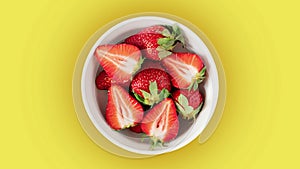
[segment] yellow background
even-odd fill
[[[299,63],[300,15],[298,2],[289,0],[281,1],[263,0],[202,0],[198,1],[186,0],[117,1],[113,0],[104,1],[100,0],[65,1],[51,0],[1,1],[0,10],[0,54],[1,58],[0,65],[1,80],[0,87],[1,98],[0,139],[0,168],[41,168],[45,169],[64,168],[76,169],[87,168],[128,168],[132,169],[151,168],[229,169],[238,168],[254,169],[277,168],[300,168],[299,155],[300,150],[299,123]],[[72,100],[72,75],[77,56],[87,39],[100,27],[117,18],[137,12],[165,12],[176,15],[193,23],[205,33],[215,46],[223,63],[227,79],[227,99],[222,121],[213,136],[204,144],[200,145],[196,140],[179,151],[146,159],[128,159],[112,155],[96,146],[83,131],[76,117]]]

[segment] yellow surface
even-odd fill
[[[1,61],[0,66],[1,77],[0,90],[1,94],[0,119],[1,136],[0,143],[0,168],[50,168],[126,168],[136,169],[145,168],[197,168],[214,169],[251,168],[255,169],[276,168],[300,168],[299,157],[300,148],[299,125],[299,64],[300,15],[298,2],[288,0],[281,2],[268,0],[224,1],[161,0],[143,1],[110,1],[91,0],[81,1],[35,0],[19,1],[1,1],[0,10],[0,50]],[[166,12],[186,19],[198,26],[210,39],[217,49],[222,60],[227,78],[227,102],[221,123],[212,137],[204,144],[200,145],[196,140],[182,149],[171,153],[147,159],[134,160],[115,156],[100,149],[90,140],[81,128],[75,114],[72,99],[72,76],[76,58],[87,39],[100,27],[112,20],[135,12]]]

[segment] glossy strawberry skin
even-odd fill
[[[179,123],[177,115],[175,106],[173,100],[169,98],[167,98],[161,102],[153,107],[146,115],[143,119],[141,123],[141,127],[143,132],[147,135],[151,137],[152,140],[154,145],[158,143],[159,142],[168,142],[175,138],[177,136],[179,128]]]
[[[173,54],[163,59],[162,62],[167,71],[171,76],[171,81],[173,86],[177,88],[184,89],[191,89],[193,86],[195,91],[199,82],[200,84],[204,78],[205,73],[205,69],[206,69],[202,60],[198,55],[191,53],[173,53]]]
[[[199,91],[200,90],[193,91],[192,89],[191,91],[187,90],[175,90],[172,94],[172,96],[174,100],[174,101],[179,103],[178,100],[178,96],[179,98],[180,94],[182,94],[188,99],[189,105],[195,109],[198,108],[203,101],[203,98]]]
[[[143,90],[147,92],[150,92],[149,89],[150,82],[157,82],[157,86],[158,90],[167,89],[169,92],[171,89],[171,85],[169,76],[165,71],[158,69],[152,68],[148,68],[150,69],[146,69],[138,73],[133,79],[130,86],[132,91],[137,94],[141,96],[143,96],[141,90]]]
[[[139,124],[135,126],[129,128],[132,132],[139,133],[143,133],[142,128],[141,130],[141,125]]]
[[[108,90],[111,85],[111,78],[109,78],[107,74],[104,70],[100,72],[98,76],[97,76],[95,81],[96,85],[96,87],[100,90]]]
[[[113,85],[109,88],[108,93],[108,101],[106,109],[105,116],[107,122],[110,127],[115,130],[119,130],[131,127],[137,125],[143,118],[143,114],[144,112],[142,107],[140,103],[131,96],[128,93],[125,89],[118,85]]]
[[[159,39],[164,37],[163,35],[154,33],[141,33],[143,34],[139,34],[133,35],[125,39],[125,43],[134,45],[138,47],[146,58],[156,60],[160,60],[158,53],[157,47],[159,46],[157,42],[158,40]]]
[[[196,91],[190,90],[184,90],[180,89],[182,90],[176,90],[172,93],[172,97],[174,101],[178,112],[182,115],[183,119],[195,119],[197,114],[200,112],[203,105],[203,98],[199,90],[194,90]]]
[[[97,47],[94,54],[100,64],[106,72],[111,79],[113,83],[122,84],[128,82],[132,77],[138,69],[139,69],[143,59],[142,58],[140,50],[135,46],[128,44],[118,44],[114,45],[101,45]]]
[[[142,29],[139,33],[139,34],[150,33],[161,34],[162,32],[165,28],[164,26],[160,25],[155,25]]]

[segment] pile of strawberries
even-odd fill
[[[127,38],[121,44],[110,44],[98,46],[94,53],[94,55],[103,69],[96,77],[96,87],[100,90],[108,90],[108,100],[106,108],[105,117],[108,125],[115,130],[129,129],[134,132],[139,133],[143,133],[151,138],[153,145],[162,144],[176,138],[179,128],[179,122],[178,118],[191,119],[195,119],[197,114],[200,112],[203,105],[203,96],[200,92],[199,85],[205,78],[206,68],[200,56],[188,51],[181,52],[175,51],[179,44],[184,49],[185,40],[178,26],[160,25],[156,25],[146,28],[135,34]]]

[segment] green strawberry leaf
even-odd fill
[[[179,25],[174,24],[172,27],[172,31],[174,39],[182,43],[183,45],[184,47],[185,45],[185,40],[179,27],[177,26]]]
[[[140,90],[143,95],[143,96],[145,100],[151,97],[151,94],[143,90]]]
[[[170,37],[171,35],[170,31],[168,29],[164,29],[161,33],[162,35],[166,37]]]
[[[172,54],[172,52],[165,50],[161,51],[157,50],[159,51],[158,54],[159,58],[162,59]]]
[[[198,81],[194,82],[193,89],[194,91],[198,89],[198,82],[196,82]]]
[[[140,69],[143,62],[144,62],[145,58],[141,57],[134,69],[132,74],[134,74]]]
[[[194,111],[193,107],[189,106],[183,108],[185,109],[185,114],[187,114],[187,115],[192,113]]]
[[[179,103],[175,102],[176,107],[178,111],[180,114],[184,114],[185,110],[184,109]]]
[[[150,82],[149,87],[150,94],[153,96],[153,95],[157,95],[158,94],[158,90],[156,81],[152,82]]]
[[[173,39],[168,38],[160,38],[157,40],[157,44],[159,44],[160,46],[170,43],[168,42]]]
[[[165,48],[161,46],[159,46],[155,49],[160,52],[162,51],[165,51]]]
[[[181,93],[178,97],[178,101],[180,105],[181,104],[184,108],[185,107],[189,105],[188,99],[182,94]]]
[[[181,32],[177,24],[173,24],[172,27],[173,32],[171,33],[175,33],[173,34],[177,35],[181,34]]]
[[[204,66],[199,73],[201,74],[199,75],[203,77],[205,74],[206,70],[206,66]]]
[[[135,97],[138,101],[143,103],[144,102],[144,98],[139,95],[135,93],[133,93]]]
[[[170,93],[167,89],[164,88],[160,93],[159,95],[159,99],[160,101],[168,97],[169,97]]]
[[[184,47],[185,45],[185,40],[182,34],[181,34],[177,36],[176,35],[175,39],[180,42],[181,42]]]

